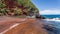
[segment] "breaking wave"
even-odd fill
[[[54,18],[52,19],[45,19],[43,20],[50,21],[55,21],[60,22],[60,18]]]

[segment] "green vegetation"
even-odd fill
[[[14,13],[17,15],[21,15],[22,14],[22,10],[16,7],[14,10]]]
[[[29,14],[32,14],[33,15],[32,13],[37,13],[38,12],[38,9],[34,6],[32,2],[30,2],[30,0],[10,0],[10,1],[6,2],[6,0],[3,0],[4,1],[0,0],[0,15],[6,15],[6,14],[9,15],[10,14],[11,17],[12,13],[14,13],[13,15],[17,15],[18,16],[19,15],[20,16],[20,15],[29,15]],[[13,6],[15,6],[15,7],[13,7],[13,9],[9,7],[9,5],[8,2],[12,2],[11,7],[13,3],[17,5],[13,5]],[[5,1],[6,3],[4,3]],[[8,8],[10,8],[8,9]],[[6,3],[7,3],[7,4]],[[8,6],[7,6],[8,5]],[[7,7],[6,6],[7,6]],[[8,8],[7,7],[8,7]],[[13,11],[13,12],[12,12]]]
[[[0,0],[0,8],[6,7],[5,6],[5,4],[1,2],[3,1]]]

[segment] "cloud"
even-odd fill
[[[44,10],[42,11],[38,12],[42,15],[60,15],[60,10]]]

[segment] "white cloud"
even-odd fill
[[[58,14],[59,15],[60,14],[60,10],[44,10],[39,12],[41,13],[39,14],[44,15],[57,15]]]

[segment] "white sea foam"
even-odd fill
[[[52,19],[45,19],[43,20],[50,21],[55,21],[60,22],[60,18],[54,18]]]

